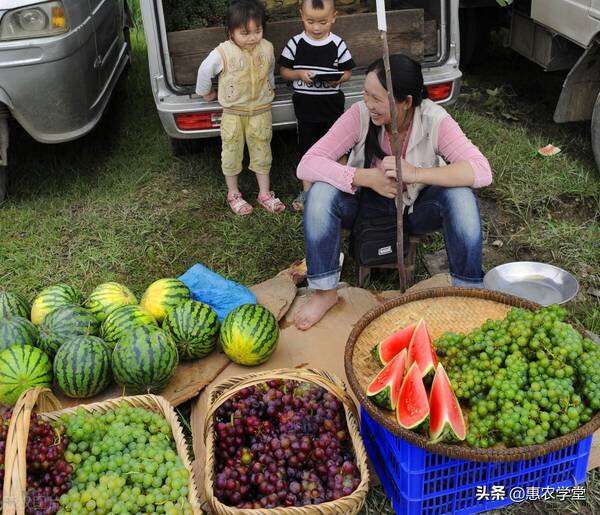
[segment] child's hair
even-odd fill
[[[241,27],[246,27],[250,21],[253,21],[264,30],[266,22],[266,14],[263,4],[257,0],[232,0],[227,13],[227,26],[228,34]]]
[[[306,3],[310,3],[313,9],[315,9],[320,10],[325,9],[325,4],[330,3],[331,3],[332,7],[334,7],[334,0],[300,0],[300,7],[303,7]]]

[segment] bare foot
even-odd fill
[[[294,317],[294,323],[297,328],[301,330],[307,330],[319,321],[327,312],[331,308],[337,303],[338,299],[337,294],[337,290],[317,290],[308,300],[308,301],[299,308]]]

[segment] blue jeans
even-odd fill
[[[345,193],[325,182],[315,182],[305,196],[304,231],[309,287],[320,290],[328,290],[337,288],[339,272],[339,259],[342,229],[352,229],[357,217],[366,218],[376,218],[396,215],[395,201],[386,198],[369,189],[363,189],[356,195]],[[453,286],[482,287],[482,235],[478,201],[472,190],[466,187],[449,188],[429,186],[420,193],[410,214],[405,214],[404,227],[407,233],[421,235],[441,230],[444,236]]]

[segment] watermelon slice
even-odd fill
[[[379,406],[385,409],[393,410],[398,402],[398,397],[404,374],[406,367],[407,353],[405,348],[391,360],[379,373],[370,384],[367,389],[367,396],[371,399]]]
[[[408,349],[408,357],[409,367],[412,363],[417,362],[423,378],[431,373],[435,372],[438,363],[438,359],[434,350],[431,337],[428,331],[424,320],[422,318],[417,324],[411,339]]]
[[[464,440],[466,436],[466,427],[465,422],[460,405],[454,393],[450,382],[442,364],[440,362],[437,367],[434,379],[431,388],[429,403],[431,412],[430,421],[430,440],[435,443],[441,441],[449,431],[459,440]]]
[[[396,355],[409,346],[412,336],[417,324],[413,323],[402,329],[395,332],[376,345],[372,349],[372,353],[376,360],[385,366]]]
[[[415,362],[410,367],[405,377],[400,389],[399,398],[396,410],[396,416],[398,424],[405,429],[412,429],[417,427],[425,421],[429,415],[430,409],[426,390],[418,364]]]

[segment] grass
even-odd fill
[[[98,283],[113,279],[129,285],[138,296],[157,277],[178,276],[197,261],[226,276],[249,285],[264,280],[303,255],[301,217],[288,213],[275,217],[259,211],[244,220],[231,215],[225,203],[225,189],[219,166],[219,141],[205,141],[197,154],[178,159],[173,157],[156,112],[150,89],[143,36],[140,30],[133,33],[133,67],[99,127],[80,141],[53,146],[37,144],[15,126],[11,136],[10,198],[0,212],[0,286],[33,296],[43,287],[63,280],[88,292]],[[600,181],[591,156],[588,124],[552,125],[551,116],[560,77],[548,76],[516,56],[499,50],[492,65],[467,74],[460,101],[450,110],[468,134],[490,160],[494,173],[494,184],[480,193],[489,210],[483,214],[487,247],[486,264],[528,258],[554,262],[575,272],[582,284],[582,292],[571,310],[592,331],[600,332],[600,305],[594,293],[600,290],[599,263]],[[274,135],[273,188],[289,206],[299,187],[295,177],[295,133],[279,132]],[[573,503],[539,502],[507,508],[501,513],[591,513],[600,511],[600,475],[598,471],[588,474],[588,502]],[[363,514],[392,514],[392,508],[379,486],[372,489]],[[564,150],[554,158],[542,158],[535,151],[550,141]],[[248,199],[257,195],[256,181],[247,172],[240,181]],[[382,288],[396,288],[394,274],[389,274],[371,286]],[[342,278],[355,285],[356,267],[349,259]],[[433,236],[425,248],[436,250],[444,244],[439,236]],[[504,246],[492,252],[491,242],[501,240]],[[542,84],[544,91],[534,90],[529,84]],[[180,408],[185,420],[190,406]]]

